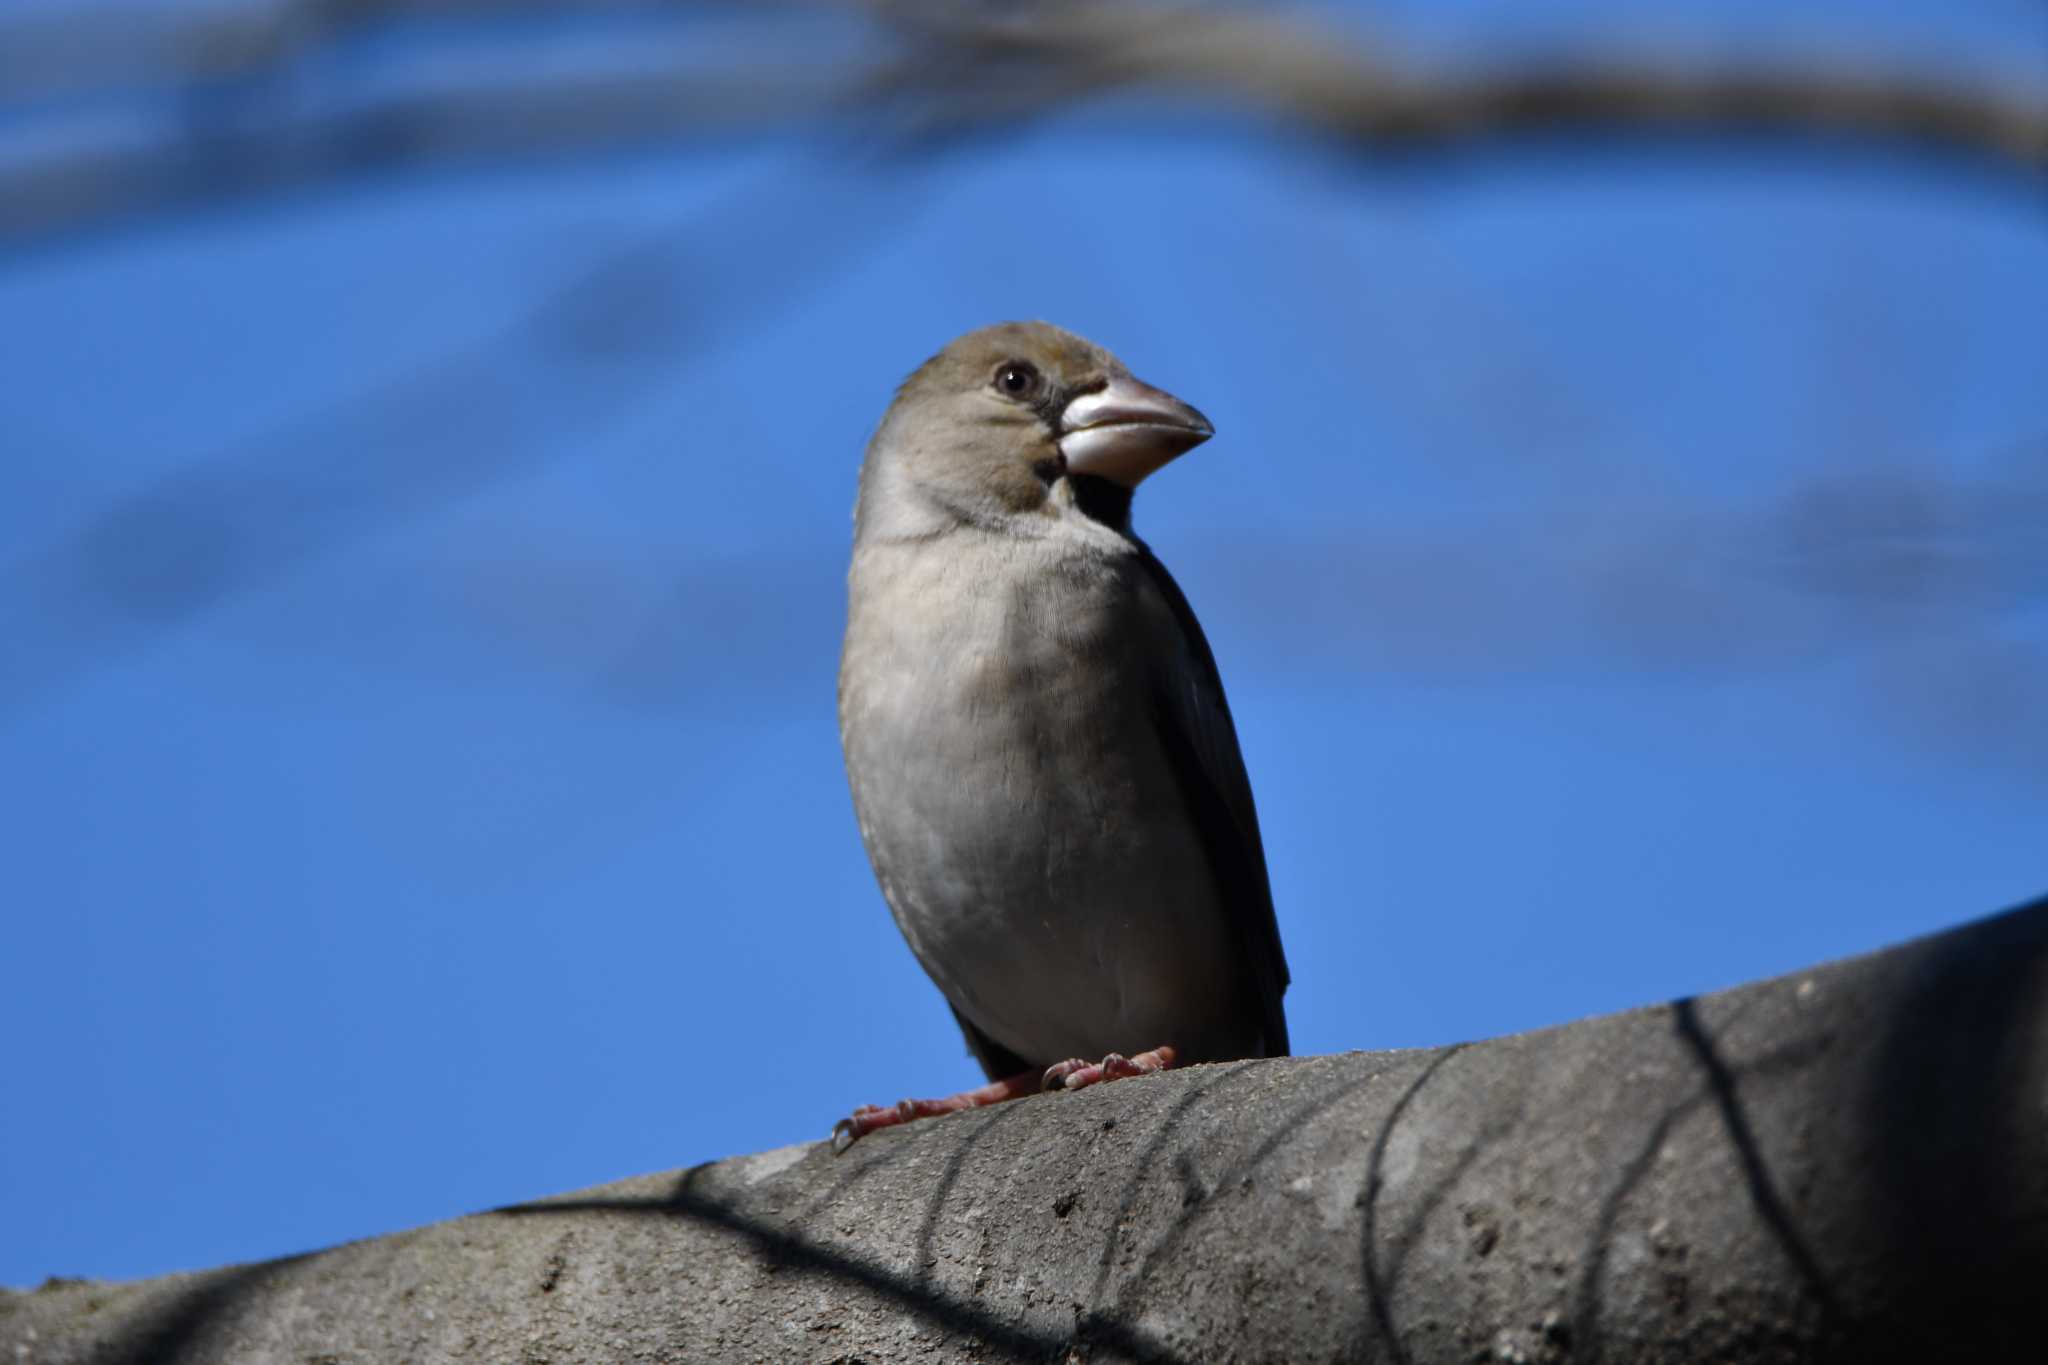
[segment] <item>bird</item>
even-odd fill
[[[1048,1090],[1068,1090],[1184,1064],[1289,1055],[1283,996],[1289,981],[1252,792],[1214,655],[1183,592],[1131,525],[1132,498],[1143,479],[1214,435],[1196,408],[1138,379],[1107,349],[1045,322],[1004,322],[959,336],[904,380],[868,444],[859,477],[837,702],[844,758],[859,830],[883,897],[914,955],[946,1000],[990,1084],[954,1096],[859,1108],[834,1128],[837,1151],[875,1129]]]

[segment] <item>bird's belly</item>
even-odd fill
[[[1032,1064],[1173,1043],[1189,1055],[1243,1055],[1222,1037],[1242,1015],[1235,998],[1235,952],[1212,872],[1142,705],[1121,694],[1079,695],[1061,679],[1004,679],[1004,705],[981,705],[971,668],[950,697],[923,696],[877,707],[852,741],[867,748],[864,771],[888,774],[889,800],[869,801],[856,789],[863,830],[896,919],[923,965],[956,1007],[982,1031]]]

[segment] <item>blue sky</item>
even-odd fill
[[[301,1250],[622,1176],[823,1136],[852,1104],[957,1089],[978,1074],[874,891],[845,794],[831,702],[853,481],[862,445],[900,376],[961,330],[1006,317],[1047,317],[1097,340],[1213,418],[1219,436],[1145,486],[1138,525],[1184,585],[1218,653],[1253,776],[1294,983],[1287,1002],[1298,1052],[1413,1046],[1510,1032],[1732,984],[1958,923],[2048,888],[2048,240],[2037,181],[1865,148],[1763,141],[1527,142],[1386,166],[1218,123],[1170,133],[1085,112],[891,171],[773,138],[478,172],[416,174],[191,210],[0,253],[0,626],[14,644],[0,670],[0,1032],[17,1046],[10,1122],[0,1126],[0,1284],[63,1274],[127,1277]],[[2038,8],[1672,7],[1643,31],[1795,53],[1811,42],[2021,76]],[[1599,5],[1500,28],[1500,6],[1390,6],[1405,41],[1502,57],[1601,29]]]

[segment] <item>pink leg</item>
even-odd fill
[[[854,1141],[870,1132],[920,1119],[996,1104],[1037,1092],[1042,1088],[1042,1079],[1037,1073],[1027,1072],[1003,1079],[982,1087],[939,1099],[905,1099],[892,1106],[862,1106],[834,1126],[832,1142],[835,1153],[843,1153]]]
[[[1169,1045],[1163,1045],[1129,1058],[1115,1052],[1092,1064],[1077,1058],[1055,1064],[1044,1073],[1042,1085],[1045,1090],[1076,1090],[1105,1081],[1144,1075],[1171,1068],[1177,1060],[1176,1050]]]
[[[1114,1053],[1093,1064],[1075,1058],[1055,1065],[1042,1073],[1023,1073],[941,1099],[905,1099],[892,1106],[863,1106],[835,1125],[832,1138],[834,1153],[842,1153],[866,1133],[921,1119],[992,1105],[1041,1091],[1075,1090],[1104,1081],[1149,1074],[1172,1067],[1177,1059],[1174,1047],[1164,1045],[1129,1058]]]

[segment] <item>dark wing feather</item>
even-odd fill
[[[1241,938],[1244,956],[1255,987],[1266,1056],[1287,1056],[1290,1048],[1281,999],[1290,979],[1280,938],[1252,793],[1219,672],[1207,640],[1182,591],[1149,548],[1137,542],[1144,570],[1172,615],[1188,657],[1155,659],[1153,708],[1156,727],[1223,893],[1223,902]]]
[[[956,1006],[952,1011],[961,1029],[970,1051],[991,1081],[1003,1080],[1029,1071],[1050,1066],[1051,1062],[1030,1063],[991,1038],[966,1018]]]

